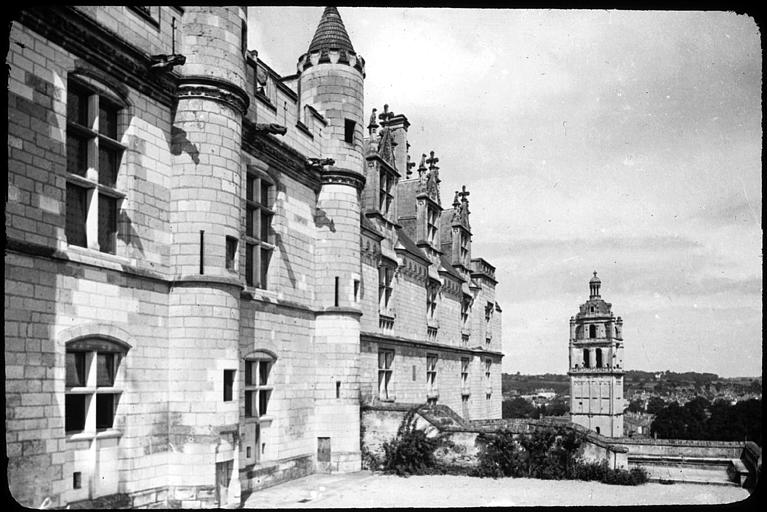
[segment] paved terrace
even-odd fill
[[[551,506],[677,505],[723,504],[737,502],[748,498],[749,494],[746,490],[736,486],[708,485],[680,483],[669,485],[650,483],[634,487],[609,485],[595,482],[542,480],[522,478],[505,478],[495,479],[448,475],[440,476],[413,476],[406,478],[364,471],[347,474],[316,474],[252,493],[245,501],[244,508],[340,508],[407,507]]]

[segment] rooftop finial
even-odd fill
[[[601,280],[597,276],[597,271],[593,271],[593,276],[589,282],[590,292],[590,299],[596,299],[600,298],[600,292]]]
[[[379,126],[376,121],[376,117],[377,109],[373,107],[368,127],[369,133],[371,136],[375,134],[378,127]]]

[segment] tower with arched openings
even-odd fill
[[[612,305],[602,299],[600,293],[601,282],[596,271],[589,283],[590,292],[588,300],[580,306],[579,311],[570,321],[569,361],[571,421],[609,437],[621,437],[623,433],[623,342],[621,317],[615,317],[611,309]]]

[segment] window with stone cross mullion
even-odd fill
[[[118,400],[121,390],[115,388],[115,381],[122,354],[118,352],[94,348],[79,348],[66,351],[65,390],[65,432],[69,434],[86,434],[93,435],[97,432],[112,429]]]
[[[273,183],[264,176],[253,172],[248,172],[246,178],[246,201],[245,252],[246,260],[245,271],[246,285],[266,290],[268,284],[267,280],[269,264],[274,246],[271,226],[274,214],[272,207],[274,199]]]
[[[379,400],[388,400],[392,398],[391,389],[391,380],[393,372],[393,368],[394,350],[380,349],[378,356],[378,370],[379,392]]]
[[[469,363],[469,358],[461,358],[461,384],[462,390],[468,390]]]
[[[268,406],[273,388],[269,383],[269,377],[272,367],[273,361],[266,359],[247,359],[245,363],[244,406],[244,416],[248,418],[262,418],[268,414]]]
[[[389,314],[389,310],[391,301],[392,289],[393,291],[392,282],[394,270],[390,265],[381,265],[379,268],[379,312],[385,314]]]
[[[437,354],[427,354],[427,370],[426,374],[427,382],[427,391],[433,393],[437,391],[437,364],[438,358]]]
[[[432,320],[436,318],[437,298],[438,292],[436,286],[429,286],[427,289],[427,315],[428,319]]]
[[[118,140],[118,123],[121,107],[98,93],[70,80],[67,93],[67,132],[66,136],[67,162],[66,214],[65,231],[68,243],[112,254],[116,253],[118,211],[124,195],[116,189],[121,159],[125,148]]]

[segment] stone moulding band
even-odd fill
[[[323,184],[336,184],[349,185],[361,191],[364,186],[366,181],[365,177],[357,172],[351,170],[330,166],[322,172],[321,179]]]
[[[29,9],[17,11],[14,15],[15,20],[76,56],[115,80],[139,91],[165,105],[172,105],[178,75],[174,73],[157,74],[150,72],[150,58],[146,53],[127,43],[118,35],[102,26],[73,7],[63,6],[37,6]]]
[[[237,111],[240,115],[245,116],[249,105],[249,99],[247,94],[243,89],[228,81],[221,79],[204,76],[191,75],[193,76],[186,76],[180,80],[177,92],[178,99],[206,99],[222,103]]]

